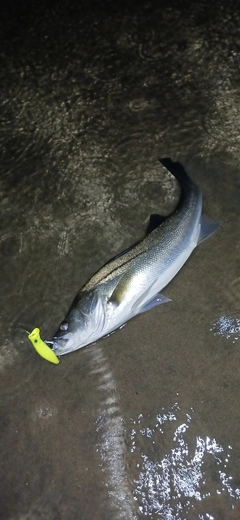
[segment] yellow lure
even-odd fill
[[[49,347],[47,345],[41,338],[40,335],[40,330],[39,328],[35,328],[28,336],[28,337],[36,351],[37,351],[39,355],[48,361],[52,363],[57,364],[59,363],[59,360],[53,350]]]

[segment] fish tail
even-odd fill
[[[193,184],[192,180],[191,179],[180,162],[174,162],[169,158],[159,158],[159,162],[174,176],[182,188]]]

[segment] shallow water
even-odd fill
[[[240,316],[239,226],[240,222],[239,139],[239,9],[235,1],[220,5],[216,2],[100,2],[15,2],[11,0],[3,10],[3,43],[1,53],[1,168],[0,185],[1,207],[0,249],[1,259],[1,347],[0,351],[1,389],[1,488],[0,517],[4,520],[76,519],[85,520],[137,520],[143,518],[166,520],[232,520],[240,518],[239,438]],[[173,301],[136,318],[114,334],[96,344],[62,358],[58,367],[48,364],[35,354],[19,325],[29,330],[39,325],[43,338],[49,339],[58,327],[79,287],[111,257],[143,237],[151,213],[169,214],[175,207],[179,193],[175,180],[159,165],[157,158],[167,156],[179,160],[202,190],[205,212],[222,223],[219,232],[197,249],[179,274],[164,292]]]

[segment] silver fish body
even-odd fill
[[[181,197],[176,211],[139,243],[131,249],[118,256],[103,266],[87,283],[79,292],[53,340],[53,349],[58,356],[66,354],[92,343],[114,331],[133,317],[154,307],[170,300],[159,293],[174,277],[185,263],[199,242],[212,235],[219,225],[211,220],[202,218],[202,195],[198,187],[193,183],[179,163],[173,163],[168,159],[163,159],[162,164],[168,168],[178,180],[181,190]]]

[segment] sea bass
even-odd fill
[[[175,277],[190,256],[197,245],[214,233],[218,226],[216,222],[202,216],[202,195],[197,185],[191,180],[180,163],[174,163],[169,159],[163,159],[159,161],[172,173],[179,183],[181,191],[180,199],[175,211],[141,241],[132,247],[108,262],[80,289],[57,333],[53,338],[52,347],[58,357],[88,345],[109,334],[137,315],[171,300],[159,292]]]

